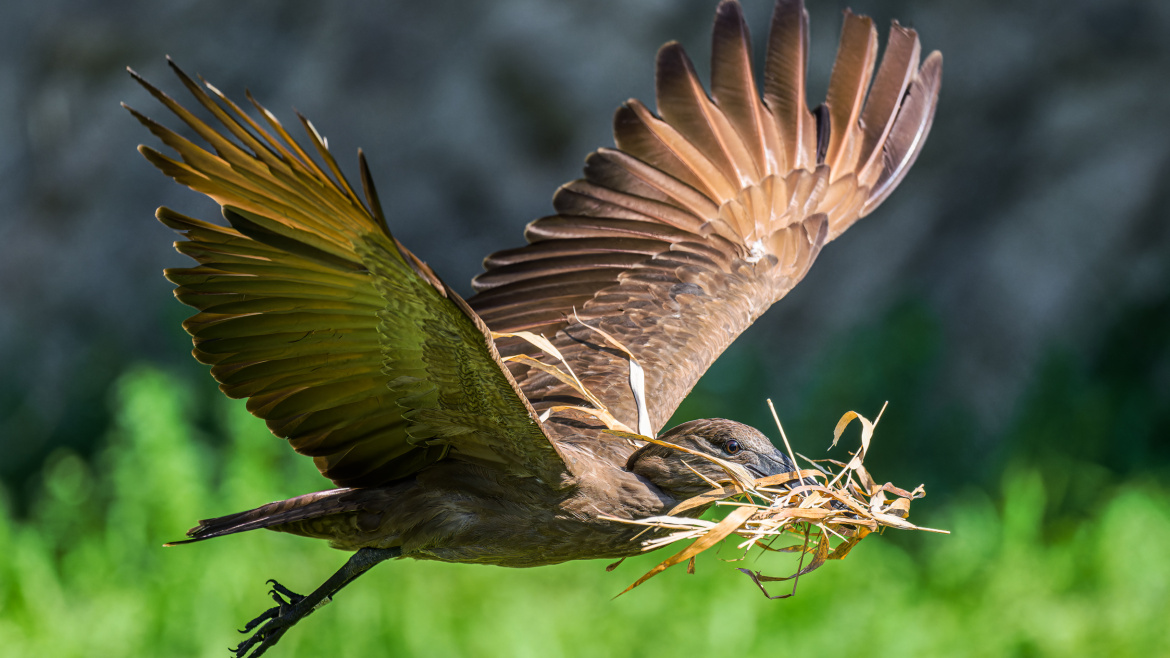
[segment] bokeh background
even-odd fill
[[[669,572],[614,602],[609,599],[664,555],[629,560],[611,574],[592,562],[521,571],[419,563],[380,566],[287,636],[273,655],[640,655],[855,648],[879,655],[1159,655],[1170,649],[1170,305],[1170,3],[1150,1],[929,2],[858,0],[852,7],[886,25],[895,16],[946,55],[941,100],[930,141],[911,174],[884,206],[826,249],[805,281],[728,350],[679,411],[679,419],[722,415],[770,429],[764,399],[773,398],[800,453],[822,455],[837,417],[850,408],[871,416],[889,400],[868,464],[877,476],[930,494],[915,504],[914,521],[955,531],[951,536],[888,533],[801,581],[796,599],[769,601],[719,556],[702,556],[696,576]],[[262,580],[273,577],[304,592],[341,565],[344,555],[307,540],[264,532],[164,551],[194,520],[321,488],[328,483],[215,388],[178,325],[188,311],[174,300],[160,269],[185,264],[152,214],[159,204],[211,220],[217,207],[159,175],[132,149],[150,137],[118,104],[121,100],[160,119],[165,112],[124,73],[128,65],[177,95],[164,54],[238,99],[246,87],[288,123],[294,107],[312,119],[353,179],[358,146],[366,150],[394,232],[463,294],[485,253],[519,244],[522,224],[550,211],[554,187],[578,176],[586,153],[607,144],[612,110],[627,97],[653,100],[653,53],[666,40],[679,39],[705,75],[713,1],[523,0],[412,2],[190,2],[19,0],[0,7],[0,400],[0,656],[223,655],[240,625],[268,605]],[[811,103],[823,98],[845,3],[812,1]],[[771,3],[744,0],[760,53]],[[779,574],[793,565],[765,557],[748,565]]]

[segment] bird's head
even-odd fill
[[[661,441],[683,447],[743,466],[751,475],[757,478],[796,470],[790,459],[774,447],[767,437],[752,427],[727,419],[703,419],[680,424],[658,437]],[[666,446],[649,444],[634,452],[627,461],[626,468],[650,481],[665,493],[678,500],[685,499],[709,491],[712,486],[703,476],[712,481],[726,480],[728,476],[719,465],[709,460]]]

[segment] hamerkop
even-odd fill
[[[466,302],[392,236],[361,154],[363,201],[345,179],[316,130],[302,117],[314,158],[258,103],[256,120],[214,88],[173,70],[214,121],[205,122],[137,76],[139,82],[212,148],[206,149],[131,110],[179,159],[142,146],[140,152],[167,175],[220,203],[229,228],[159,208],[157,218],[184,236],[175,247],[199,264],[165,271],[179,300],[199,310],[183,326],[193,337],[195,354],[231,398],[248,398],[247,407],[338,487],[203,521],[188,533],[191,542],[263,527],[320,539],[356,554],[318,589],[303,598],[276,584],[272,595],[278,604],[247,625],[254,632],[235,652],[261,654],[315,607],[375,564],[396,557],[523,567],[638,554],[637,526],[613,521],[659,515],[726,476],[704,453],[740,464],[759,477],[795,468],[758,430],[723,418],[686,422],[658,436],[663,446],[612,434],[597,410],[640,435],[654,436],[711,363],[745,328],[803,278],[822,247],[880,204],[900,182],[922,148],[935,110],[942,60],[937,51],[921,61],[917,33],[894,23],[876,76],[877,33],[870,19],[847,12],[825,103],[810,113],[804,101],[809,19],[800,0],[775,3],[761,90],[753,76],[749,35],[738,3],[724,0],[715,16],[710,97],[678,43],[663,45],[656,60],[657,115],[635,99],[623,104],[614,118],[615,146],[589,155],[582,178],[562,186],[554,195],[555,214],[528,224],[525,246],[490,255]],[[546,336],[555,350],[542,349],[517,332]],[[572,371],[583,387],[553,371]]]

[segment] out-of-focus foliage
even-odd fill
[[[711,552],[700,557],[696,576],[676,569],[616,601],[610,598],[662,555],[631,559],[608,575],[599,561],[524,570],[417,562],[389,562],[364,577],[284,638],[272,656],[491,655],[720,655],[849,650],[881,655],[1161,655],[1170,645],[1170,630],[1164,618],[1170,587],[1170,489],[1150,478],[1094,490],[1084,517],[1072,531],[1051,536],[1043,530],[1050,497],[1035,464],[1009,466],[998,489],[966,489],[932,512],[929,497],[915,506],[916,521],[953,530],[951,537],[921,536],[907,543],[876,536],[866,539],[844,562],[834,563],[802,580],[794,600],[767,602],[749,581]],[[324,486],[305,459],[296,457],[236,403],[221,402],[203,430],[191,395],[179,381],[153,370],[137,369],[122,377],[114,401],[115,426],[92,463],[65,449],[50,458],[27,519],[0,508],[0,656],[224,656],[237,639],[232,630],[269,605],[262,580],[273,577],[302,592],[316,585],[341,564],[346,556],[310,539],[260,532],[168,549],[161,548],[196,520]],[[790,566],[767,556],[748,565],[780,571]]]

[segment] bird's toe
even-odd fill
[[[306,597],[290,590],[273,579],[267,582],[273,587],[268,593],[277,604],[247,623],[240,633],[253,633],[249,637],[231,650],[236,658],[255,658],[263,654],[269,647],[273,646],[288,629],[308,613],[299,605]]]

